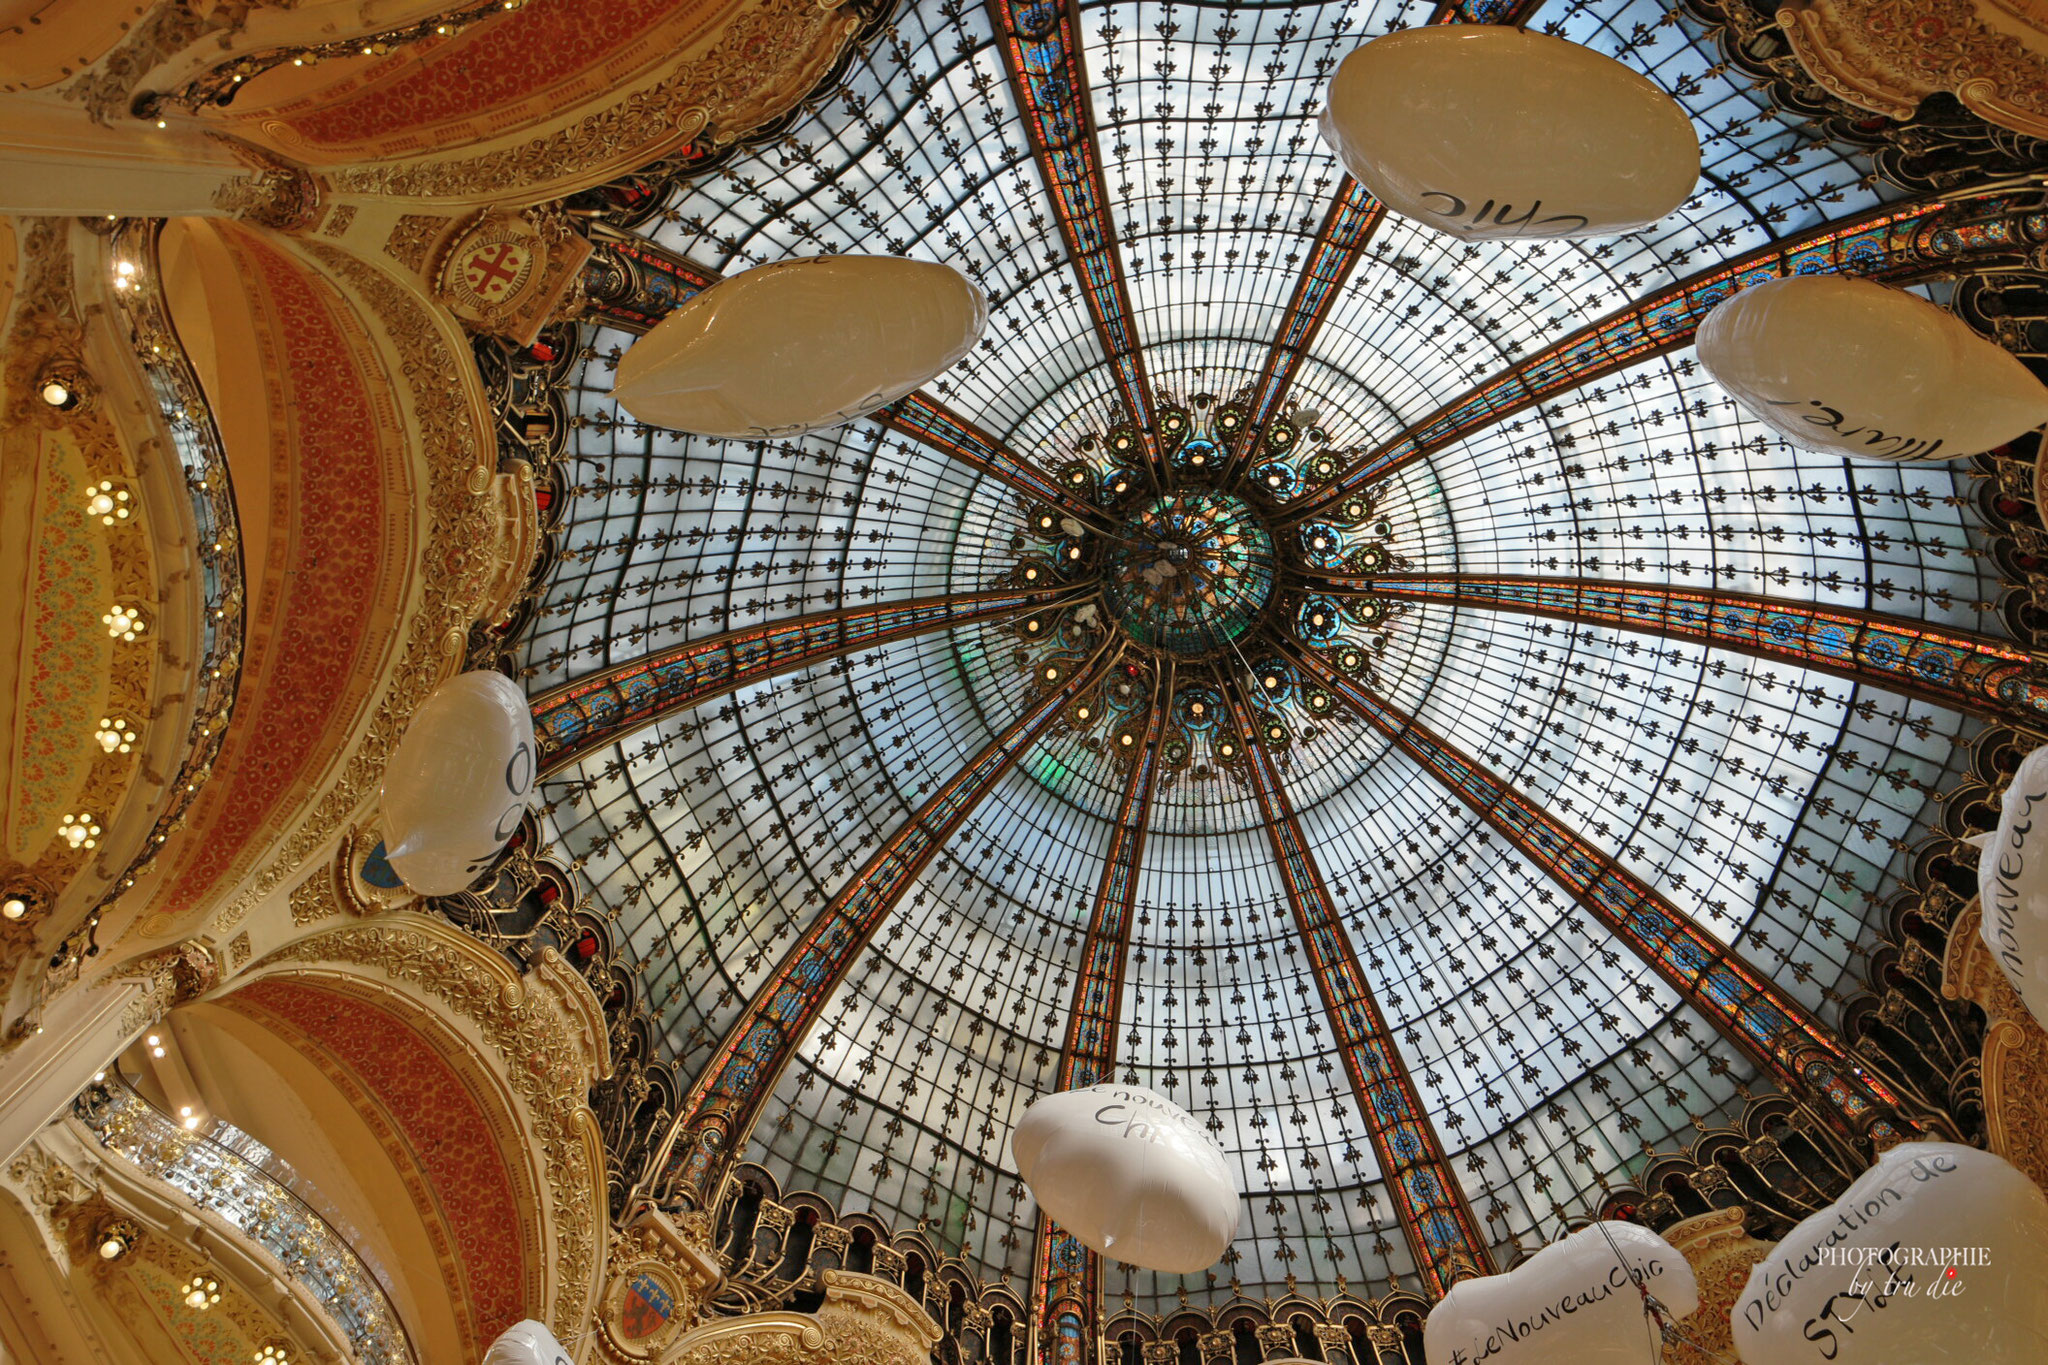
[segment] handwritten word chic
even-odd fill
[[[1576,214],[1553,215],[1539,219],[1535,217],[1542,207],[1541,199],[1534,202],[1520,218],[1509,218],[1514,206],[1503,202],[1496,211],[1494,199],[1489,198],[1468,216],[1468,201],[1460,196],[1441,191],[1423,191],[1419,197],[1422,201],[1445,200],[1448,207],[1429,206],[1433,214],[1464,227],[1489,230],[1489,235],[1523,235],[1537,237],[1555,237],[1583,229],[1589,225],[1588,217]],[[1521,229],[1518,233],[1492,233],[1496,229]]]
[[[1931,458],[1943,444],[1942,438],[1929,439],[1888,433],[1875,427],[1859,425],[1844,427],[1848,420],[1843,411],[1829,406],[1816,399],[1798,400],[1764,400],[1773,408],[1812,408],[1818,411],[1789,414],[1807,425],[1833,432],[1839,441],[1853,441],[1869,453],[1884,458],[1899,460]]]

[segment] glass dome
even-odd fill
[[[1338,168],[1315,131],[1327,75],[1361,41],[1441,16],[1419,0],[1265,5],[1084,0],[1069,9],[916,0],[787,132],[679,188],[647,231],[654,246],[716,274],[812,253],[885,252],[956,265],[991,301],[980,347],[904,409],[799,439],[719,442],[637,424],[605,396],[630,330],[594,326],[574,375],[567,549],[525,649],[534,691],[594,681],[723,633],[901,605],[924,626],[859,628],[694,707],[659,708],[545,781],[551,830],[630,942],[685,1075],[704,1073],[798,967],[830,966],[739,1152],[784,1182],[929,1236],[985,1279],[1031,1279],[1040,1221],[1006,1148],[1017,1114],[1039,1094],[1102,1076],[1150,1086],[1200,1117],[1230,1155],[1246,1196],[1238,1241],[1212,1273],[1178,1278],[1106,1264],[1104,1298],[1152,1313],[1223,1298],[1429,1285],[1429,1256],[1462,1240],[1504,1265],[1666,1148],[1777,1083],[1764,1034],[1837,1018],[1885,893],[1980,714],[1795,646],[1865,612],[1923,629],[2001,637],[1995,577],[1973,548],[1962,466],[1847,463],[1788,447],[1734,406],[1665,325],[1744,268],[1882,270],[1921,208],[1886,204],[1867,163],[1777,113],[1687,17],[1648,0],[1548,0],[1530,21],[1645,72],[1691,115],[1706,161],[1696,195],[1654,228],[1610,240],[1461,242],[1379,210]],[[825,941],[815,928],[908,828],[943,835],[885,903]],[[1705,625],[1759,597],[1784,608],[1749,637]],[[1181,515],[1208,500],[1175,563],[1146,519]],[[953,829],[914,820],[971,777]],[[975,594],[1029,594],[1000,613]]]

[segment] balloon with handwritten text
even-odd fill
[[[1654,222],[1679,206],[1693,191],[1701,166],[1698,136],[1683,109],[1657,86],[1617,61],[1564,39],[1508,27],[1461,25],[1412,28],[1374,39],[1345,57],[1330,83],[1319,130],[1351,175],[1392,211],[1465,240],[1577,238],[1625,233]]]
[[[1652,1231],[1632,1223],[1603,1220],[1546,1247],[1511,1272],[1459,1281],[1426,1318],[1423,1359],[1430,1365],[1632,1365],[1660,1359],[1661,1321],[1675,1321],[1695,1312],[1700,1302],[1693,1270],[1681,1254]]]
[[[1978,868],[1981,913],[1980,936],[2012,986],[2037,1021],[2048,1021],[2048,746],[2026,755],[2002,796],[1998,824],[1980,852]]]
[[[1224,1153],[1196,1119],[1164,1097],[1135,1085],[1101,1084],[1046,1095],[1027,1107],[1013,1134],[1010,1147],[1019,1172],[1042,1209],[1078,1241],[1101,1254],[1150,1270],[1188,1275],[1214,1266],[1237,1233],[1240,1199]]]
[[[574,1365],[570,1354],[545,1324],[533,1319],[524,1319],[508,1328],[495,1339],[484,1355],[483,1365]]]
[[[740,439],[799,434],[839,425],[884,406],[939,375],[968,353],[987,324],[987,300],[965,276],[949,265],[884,256],[848,254],[783,261],[745,270],[695,295],[629,348],[617,367],[613,398],[641,422],[704,435]]]
[[[1697,353],[1708,373],[1750,414],[1798,446],[1838,456],[1896,461],[1944,461],[1983,453],[2048,422],[2048,391],[2017,358],[1945,310],[1915,295],[1870,280],[1816,273],[1768,281],[1741,290],[1717,304],[1697,330]]]
[[[386,766],[381,793],[381,815],[387,860],[408,887],[425,896],[462,892],[492,864],[517,829],[533,791],[537,774],[537,752],[529,704],[519,686],[499,673],[481,670],[462,673],[438,686],[416,710]]]
[[[2037,1365],[2048,1360],[2048,1199],[2026,1175],[1995,1154],[1956,1144],[1912,1141],[1892,1147],[1835,1202],[1798,1224],[1753,1270],[1731,1313],[1733,1342],[1744,1365]]]

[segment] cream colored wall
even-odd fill
[[[134,20],[151,9],[155,0],[0,0],[0,91],[38,88],[66,80],[106,52],[132,27]]]
[[[95,1329],[85,1298],[69,1285],[69,1267],[53,1262],[43,1237],[28,1212],[5,1193],[0,1193],[0,1365],[145,1365],[128,1342],[107,1337]]]

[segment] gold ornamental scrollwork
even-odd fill
[[[2048,1186],[2048,1032],[2033,1017],[1980,935],[1981,905],[1974,897],[1953,919],[1942,969],[1942,992],[1947,997],[1972,1001],[1984,1010],[1988,1020],[1981,1056],[1981,1076],[1988,1147],[2039,1183]]]
[[[1842,100],[1901,121],[1911,120],[1927,96],[1947,92],[1987,122],[2036,138],[2048,136],[2048,34],[2039,20],[2007,5],[2007,24],[2035,28],[2040,50],[1985,23],[1972,0],[1797,0],[1777,10],[1777,20],[1801,65],[1822,88]]]
[[[413,197],[488,197],[500,201],[533,187],[583,183],[661,157],[708,125],[717,140],[733,139],[795,105],[823,78],[861,29],[862,17],[849,6],[828,7],[815,0],[766,0],[735,18],[711,51],[681,64],[667,78],[573,124],[514,146],[471,157],[344,169],[331,173],[330,184],[340,192]]]
[[[615,1361],[637,1363],[662,1360],[672,1343],[695,1325],[705,1301],[723,1276],[711,1244],[709,1220],[699,1216],[674,1220],[657,1210],[647,1209],[624,1228],[613,1232],[607,1262],[608,1283],[597,1316],[597,1332],[605,1353]]]
[[[421,557],[422,590],[408,624],[398,665],[341,774],[282,845],[238,902],[254,903],[296,873],[308,856],[343,826],[374,789],[414,710],[456,665],[443,644],[450,635],[466,640],[469,625],[486,609],[495,575],[497,527],[487,461],[495,461],[495,450],[486,444],[487,430],[472,418],[473,395],[460,377],[473,371],[473,362],[449,343],[421,303],[381,270],[317,242],[307,241],[304,249],[349,286],[377,317],[399,356],[396,371],[411,389],[415,446],[426,467],[429,523]],[[481,467],[487,473],[480,491],[472,476]]]
[[[604,1181],[601,1146],[586,1101],[588,1079],[582,1044],[544,993],[484,964],[482,950],[456,951],[449,940],[462,932],[438,922],[403,916],[413,922],[360,921],[295,942],[266,959],[264,963],[351,964],[374,968],[423,992],[454,1013],[471,1021],[497,1055],[497,1068],[527,1107],[545,1167],[545,1184],[552,1214],[557,1288],[550,1325],[560,1337],[585,1330],[596,1286]],[[322,897],[336,897],[333,877],[325,871],[306,882]]]

